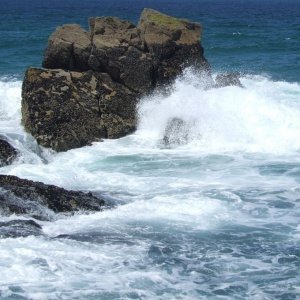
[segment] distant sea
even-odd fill
[[[53,222],[40,222],[46,236],[9,239],[0,238],[0,299],[234,299],[245,300],[300,299],[300,36],[300,0],[147,0],[22,0],[0,0],[0,135],[5,136],[21,153],[14,165],[0,168],[0,172],[76,190],[90,191],[103,196],[112,208],[103,212],[88,215],[60,216]],[[24,72],[28,66],[40,66],[49,35],[59,26],[66,23],[78,23],[88,30],[88,18],[92,16],[117,16],[136,23],[144,6],[169,14],[199,22],[203,25],[202,45],[215,77],[220,72],[240,72],[244,88],[234,87],[206,90],[200,89],[198,75],[189,70],[173,84],[171,95],[157,95],[141,99],[138,108],[139,122],[137,131],[132,135],[116,140],[110,140],[62,153],[39,148],[32,137],[25,132],[21,124],[21,88]],[[191,125],[188,144],[165,148],[162,141],[167,122],[174,117],[182,119]],[[0,209],[0,222],[25,217],[7,216]]]

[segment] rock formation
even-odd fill
[[[1,215],[9,215],[13,214],[29,216],[41,220],[45,220],[49,221],[55,218],[55,213],[70,213],[78,211],[100,211],[103,207],[104,201],[94,196],[90,193],[86,193],[74,191],[70,191],[54,186],[19,178],[14,176],[0,175],[0,211]]]
[[[69,149],[83,146],[103,138],[118,138],[134,131],[136,126],[136,103],[140,97],[151,92],[156,88],[172,82],[187,66],[191,65],[209,75],[209,66],[203,55],[203,49],[200,43],[201,28],[199,24],[171,17],[150,9],[145,9],[142,13],[137,26],[128,21],[113,17],[98,17],[89,19],[89,33],[77,25],[65,25],[59,28],[50,36],[43,63],[44,69],[31,68],[27,70],[23,83],[22,98],[22,118],[25,129],[35,137],[40,145],[51,148],[57,151],[65,151]]]

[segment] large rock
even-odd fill
[[[22,115],[25,129],[31,133],[42,146],[49,147],[57,151],[63,151],[88,144],[102,138],[118,138],[134,131],[136,124],[136,103],[140,97],[151,92],[156,88],[172,82],[187,66],[191,65],[209,74],[209,66],[203,55],[203,49],[200,43],[201,33],[201,28],[199,24],[171,17],[150,9],[144,9],[137,26],[128,21],[113,17],[104,17],[90,18],[89,23],[90,29],[88,33],[77,25],[65,25],[57,29],[49,38],[49,43],[44,56],[43,66],[49,69],[28,69],[24,78],[22,96]]]
[[[11,164],[16,157],[17,157],[18,152],[11,146],[9,142],[5,140],[0,138],[0,167]]]
[[[58,69],[56,70],[47,70],[31,68],[27,70],[24,81],[23,90],[22,109],[23,123],[26,129],[36,138],[38,143],[46,147],[50,147],[58,151],[65,151],[69,149],[83,146],[101,138],[117,138],[132,132],[135,128],[136,121],[135,114],[136,99],[131,91],[123,85],[113,81],[108,74],[91,71],[83,72],[66,71]]]
[[[0,214],[8,216],[12,214],[21,215],[25,215],[42,220],[50,220],[54,219],[56,213],[72,213],[78,211],[99,211],[103,208],[104,200],[98,198],[89,193],[85,193],[77,191],[70,191],[54,186],[19,178],[14,176],[0,175]]]

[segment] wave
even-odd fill
[[[27,162],[28,163],[38,163],[44,160],[44,159],[40,157],[41,153],[41,150],[32,136],[26,133],[21,123],[21,94],[22,82],[18,80],[13,77],[2,77],[0,80],[0,137],[2,137],[9,141],[15,148],[19,150],[20,155],[17,161],[19,163]]]
[[[177,131],[177,135],[184,135],[186,142],[185,148],[193,148],[198,151],[214,152],[223,151],[245,151],[279,153],[300,150],[300,87],[298,83],[275,82],[265,76],[245,76],[240,79],[244,88],[233,86],[216,89],[205,90],[202,86],[200,77],[188,70],[182,78],[177,79],[172,88],[172,92],[167,95],[160,94],[142,99],[139,105],[139,122],[137,134],[141,139],[148,140],[153,144],[160,145],[166,133],[166,129],[172,120],[181,120],[185,125]]]
[[[72,156],[77,157],[82,165],[81,157],[94,162],[100,151],[104,155],[108,154],[121,155],[132,155],[146,153],[150,154],[163,152],[178,153],[212,153],[244,151],[280,154],[294,152],[300,150],[300,87],[298,83],[291,83],[280,81],[275,81],[265,76],[256,76],[244,75],[241,79],[244,88],[231,86],[223,88],[205,90],[202,78],[188,69],[182,77],[178,78],[168,93],[155,94],[141,99],[138,108],[139,121],[137,130],[133,135],[117,140],[108,140],[103,143],[96,143],[91,147],[71,150],[70,154],[57,154],[39,147],[31,136],[25,132],[21,123],[21,90],[22,82],[14,79],[8,80],[0,78],[0,135],[5,136],[21,153],[18,163],[43,164],[46,160],[55,164],[61,160],[65,162]],[[183,125],[176,126],[171,130],[173,137],[172,143],[166,145],[165,137],[167,125],[174,120],[179,120]],[[11,172],[16,175],[38,179],[28,175],[28,167],[19,165],[23,171],[19,174],[16,165]],[[42,181],[48,181],[46,174]]]

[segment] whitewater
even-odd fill
[[[56,185],[68,189],[89,191],[104,198],[109,206],[104,211],[91,214],[79,213],[73,216],[57,215],[54,222],[37,221],[43,228],[44,236],[0,239],[0,299],[239,299],[299,299],[300,291],[300,91],[300,84],[274,80],[264,75],[242,75],[241,82],[244,88],[232,86],[216,89],[203,89],[202,79],[190,69],[178,78],[168,93],[154,94],[140,100],[138,107],[139,124],[136,133],[120,139],[96,142],[89,146],[60,153],[39,147],[31,136],[25,132],[21,124],[21,81],[3,77],[0,82],[0,131],[21,154],[12,165],[1,168],[0,173]],[[167,123],[176,117],[186,123],[186,133],[176,132],[183,143],[166,145],[163,140]],[[0,214],[0,221],[27,218],[14,215],[7,217]]]

